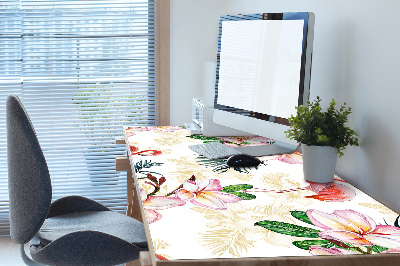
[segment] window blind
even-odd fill
[[[149,126],[158,124],[157,95],[157,28],[156,3],[152,0],[100,0],[92,1],[70,0],[9,0],[0,2],[0,109],[0,161],[0,235],[9,235],[5,118],[5,101],[8,93],[15,93],[21,98],[32,120],[49,167],[53,189],[53,200],[68,195],[82,195],[98,201],[116,211],[126,211],[126,173],[115,171],[114,159],[116,155],[125,155],[125,145],[115,145],[115,137],[122,135],[122,125],[138,125]]]

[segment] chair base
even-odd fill
[[[20,244],[20,253],[23,261],[26,265],[35,266],[40,266],[44,265],[45,266],[45,264],[42,264],[34,261],[26,255],[24,247],[25,246],[24,244]]]

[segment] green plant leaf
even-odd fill
[[[228,193],[232,192],[241,191],[253,188],[253,186],[248,184],[240,184],[238,185],[230,185],[222,188],[224,189],[220,190],[223,192],[228,192]]]
[[[355,251],[359,252],[363,254],[367,254],[368,253],[362,251],[358,246],[354,246],[354,245],[337,241],[321,239],[316,239],[318,240],[312,240],[296,241],[292,242],[292,244],[299,248],[306,250],[308,250],[312,246],[317,246],[325,248],[330,248],[334,247],[336,248],[348,250]],[[387,249],[387,248],[376,246],[372,246],[377,248],[370,248],[377,253],[381,252]]]
[[[227,193],[235,195],[239,197],[243,200],[251,200],[256,198],[256,196],[252,194],[240,192],[227,192]]]
[[[375,253],[380,253],[389,249],[389,248],[384,247],[376,245],[372,245],[374,246],[371,246],[372,251],[377,252]]]
[[[315,238],[319,238],[321,237],[317,234],[321,231],[314,229],[296,225],[282,222],[265,220],[255,223],[255,224],[263,227],[269,230],[279,233],[293,236],[302,237]]]
[[[292,244],[301,249],[308,250],[312,246],[318,246],[326,248],[330,248],[335,246],[334,244],[329,242],[329,241],[321,239],[322,240],[318,239],[319,240],[312,240],[296,241],[292,242]]]
[[[309,219],[306,213],[307,212],[301,211],[291,211],[291,215],[295,218],[299,220],[309,224],[314,225]]]

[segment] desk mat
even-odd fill
[[[139,186],[153,245],[157,258],[163,260],[250,257],[266,257],[395,253],[400,252],[400,240],[399,215],[342,179],[335,175],[334,182],[323,184],[307,182],[303,178],[301,153],[260,157],[263,163],[256,167],[228,167],[223,159],[211,160],[197,154],[188,148],[189,145],[212,141],[218,141],[232,147],[236,146],[268,144],[274,140],[261,137],[207,137],[189,134],[184,128],[173,127],[124,127],[124,133],[131,152],[130,156]]]

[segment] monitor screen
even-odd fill
[[[247,21],[222,21],[222,28],[220,63],[220,70],[217,103],[223,105],[269,115],[287,118],[294,113],[298,102],[303,34],[303,20],[249,20]]]

